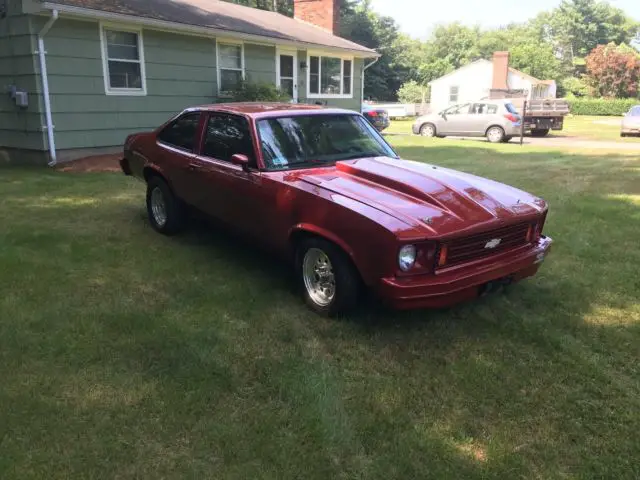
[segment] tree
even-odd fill
[[[403,84],[398,92],[398,98],[400,102],[405,103],[425,103],[427,95],[428,88],[420,84],[414,80],[412,80]]]
[[[597,96],[616,98],[628,98],[637,96],[640,78],[640,57],[626,46],[618,46],[611,43],[607,45],[599,45],[587,56],[586,61],[589,82]]]
[[[563,0],[560,6],[552,11],[540,14],[533,22],[542,33],[546,41],[552,44],[556,53],[562,57],[566,65],[572,65],[574,57],[584,57],[598,45],[612,43],[630,43],[638,30],[638,24],[625,15],[623,11],[607,3],[594,0]]]
[[[510,58],[511,66],[539,79],[558,79],[561,75],[561,64],[558,58],[554,55],[552,46],[548,44],[523,43],[515,46],[510,51],[511,55]]]

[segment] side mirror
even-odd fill
[[[234,165],[238,165],[242,167],[243,171],[245,171],[245,172],[249,170],[249,159],[246,155],[242,154],[233,154],[231,158],[231,161]]]
[[[442,112],[441,115],[441,117],[445,120],[447,119],[447,115],[446,112]]]

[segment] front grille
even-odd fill
[[[447,267],[462,264],[486,257],[511,249],[526,245],[529,241],[529,229],[532,223],[522,223],[505,227],[454,240],[443,242],[441,249],[446,248],[446,260],[439,267]],[[493,248],[488,247],[489,242],[495,241],[500,240],[499,244]]]

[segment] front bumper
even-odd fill
[[[421,125],[417,123],[414,123],[412,126],[412,131],[414,135],[416,135],[420,134],[420,131]]]
[[[636,127],[635,126],[633,127],[623,127],[621,131],[622,135],[640,135],[640,126]]]
[[[542,237],[533,248],[529,247],[521,252],[505,252],[487,262],[478,262],[475,266],[453,267],[431,275],[419,277],[395,278],[382,278],[378,286],[378,293],[385,303],[394,308],[401,309],[426,308],[442,308],[473,299],[480,295],[484,286],[490,282],[508,277],[514,282],[535,275],[551,248],[552,239],[548,237]]]

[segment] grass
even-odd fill
[[[583,140],[612,141],[626,143],[638,143],[640,149],[640,138],[636,137],[620,137],[620,125],[623,117],[570,116],[565,118],[564,128],[562,131],[552,132],[551,135],[555,137],[575,138]],[[385,134],[410,134],[413,120],[394,120],[388,130],[385,130]]]
[[[497,295],[443,311],[387,312],[372,304],[356,316],[333,322],[310,315],[294,292],[288,272],[262,252],[214,228],[197,224],[184,235],[168,239],[152,232],[145,219],[143,185],[117,174],[66,174],[34,169],[4,168],[0,175],[0,478],[205,478],[228,479],[266,478],[345,479],[638,478],[640,474],[640,350],[640,243],[640,160],[622,153],[596,156],[586,152],[554,152],[526,147],[430,141],[417,137],[390,137],[402,156],[453,167],[507,182],[545,197],[552,204],[546,232],[555,238],[554,251],[537,276]]]

